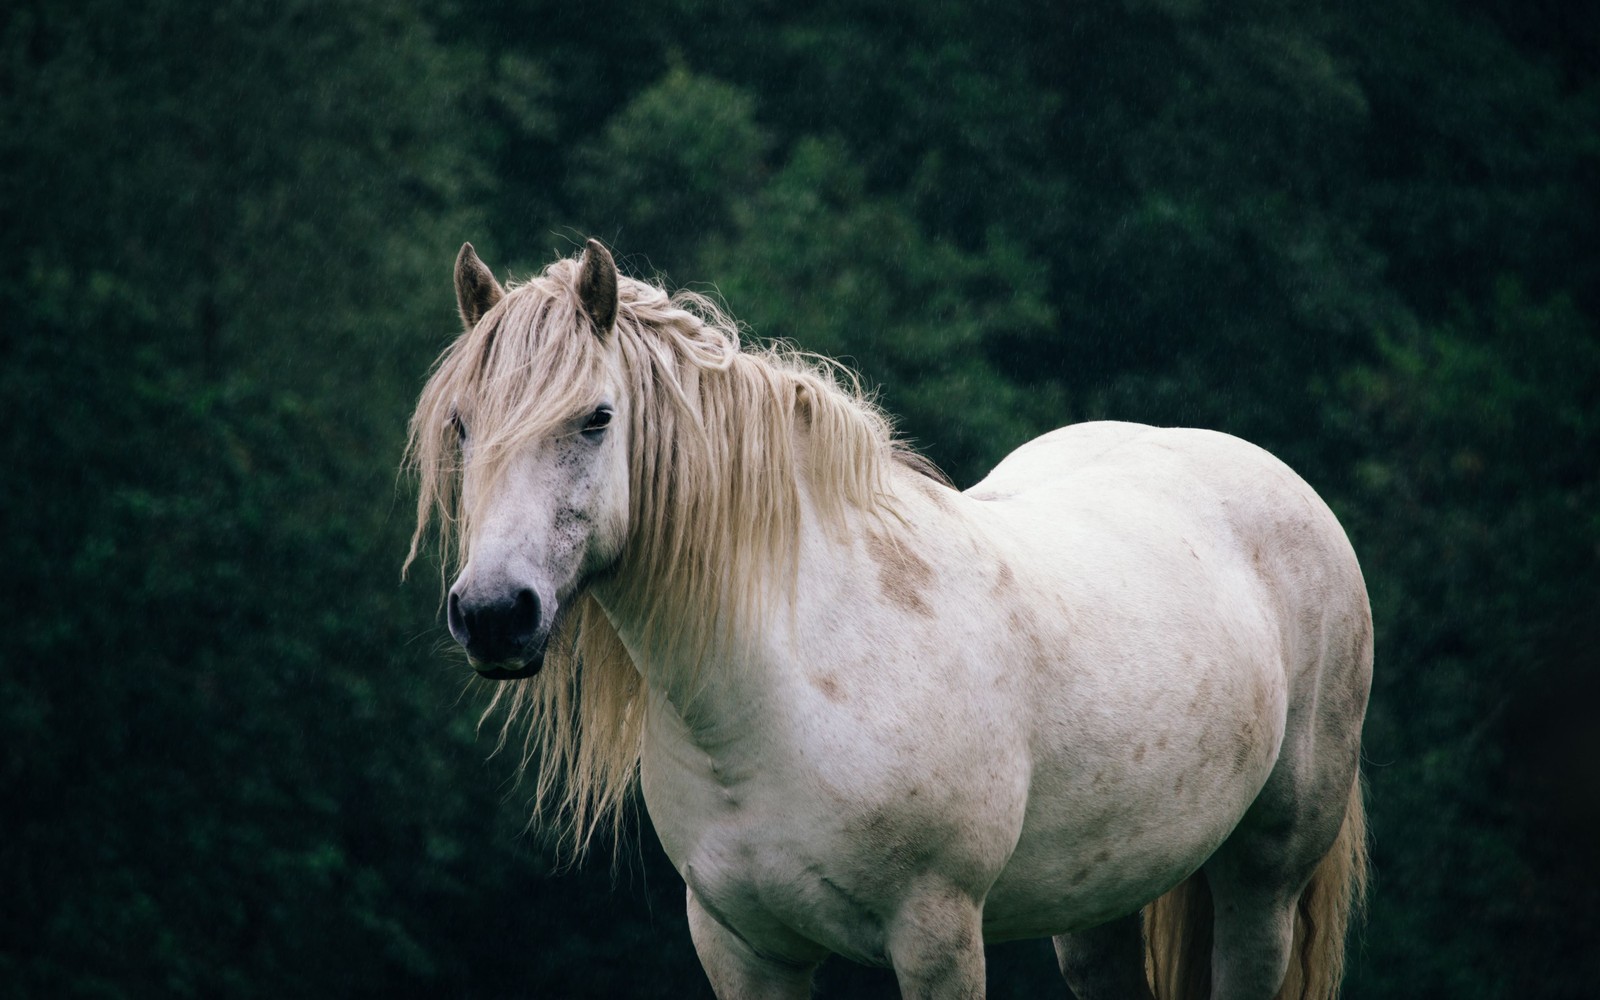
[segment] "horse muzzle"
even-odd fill
[[[539,598],[530,588],[523,588],[510,595],[483,595],[453,590],[448,598],[447,619],[451,634],[465,649],[471,664],[481,677],[494,680],[519,679],[535,675],[542,668],[549,630],[542,618]]]

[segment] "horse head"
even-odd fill
[[[465,331],[432,378],[417,420],[436,427],[413,426],[414,439],[429,436],[456,473],[455,540],[462,563],[447,595],[447,626],[481,677],[510,680],[538,673],[558,617],[591,580],[618,560],[627,533],[629,401],[614,331],[619,306],[618,273],[610,253],[591,239],[576,266],[553,269],[542,278],[505,292],[468,243],[460,249],[454,280]],[[417,450],[426,459],[428,439]]]

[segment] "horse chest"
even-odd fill
[[[695,773],[673,768],[668,760],[651,762],[647,753],[641,776],[648,810],[660,842],[687,885],[708,912],[760,951],[798,961],[808,958],[819,945],[862,962],[882,962],[882,930],[874,914],[876,900],[860,886],[849,862],[850,853],[826,812],[812,805],[806,792],[783,799],[780,790],[746,782],[730,788],[711,768]]]
[[[991,769],[962,781],[938,783],[897,757],[872,760],[827,753],[812,761],[804,753],[766,760],[756,753],[733,754],[739,765],[722,764],[662,726],[647,739],[640,773],[648,811],[666,853],[704,908],[758,950],[800,961],[820,947],[872,965],[884,962],[885,919],[930,871],[954,884],[985,885],[1003,864],[1026,798],[1020,779],[1004,780]],[[972,788],[1008,801],[966,802]]]

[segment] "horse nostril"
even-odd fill
[[[531,589],[525,588],[517,592],[509,617],[509,632],[520,639],[531,639],[536,632],[539,624],[539,613],[540,609],[538,597]]]
[[[471,633],[467,625],[466,618],[461,610],[459,595],[453,592],[449,594],[447,608],[447,622],[449,630],[454,638],[464,646],[470,642]]]
[[[447,601],[447,620],[451,634],[467,651],[470,657],[483,663],[497,663],[525,656],[537,637],[541,619],[539,598],[531,588],[521,588],[514,595],[501,591],[486,598],[468,588],[462,593],[450,592]]]

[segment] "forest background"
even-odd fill
[[[663,0],[583,3],[16,0],[0,16],[0,541],[5,614],[0,681],[0,997],[672,997],[708,995],[682,920],[681,889],[643,819],[617,875],[600,859],[567,871],[525,823],[527,793],[473,727],[483,695],[441,629],[434,575],[397,579],[415,494],[397,475],[405,419],[432,359],[457,331],[449,267],[468,238],[501,275],[525,276],[595,234],[616,248],[625,272],[717,291],[753,333],[850,360],[880,391],[906,433],[963,485],[1026,438],[1062,423],[1103,417],[1224,429],[1265,445],[1299,469],[1343,519],[1366,571],[1377,621],[1377,670],[1365,748],[1376,875],[1369,921],[1354,942],[1351,998],[1589,997],[1600,980],[1598,698],[1600,683],[1600,6],[1560,0],[1349,0],[1333,3],[1084,0],[1055,4]],[[993,996],[1060,995],[1047,944],[991,949]],[[820,996],[891,996],[887,974],[831,963]]]

